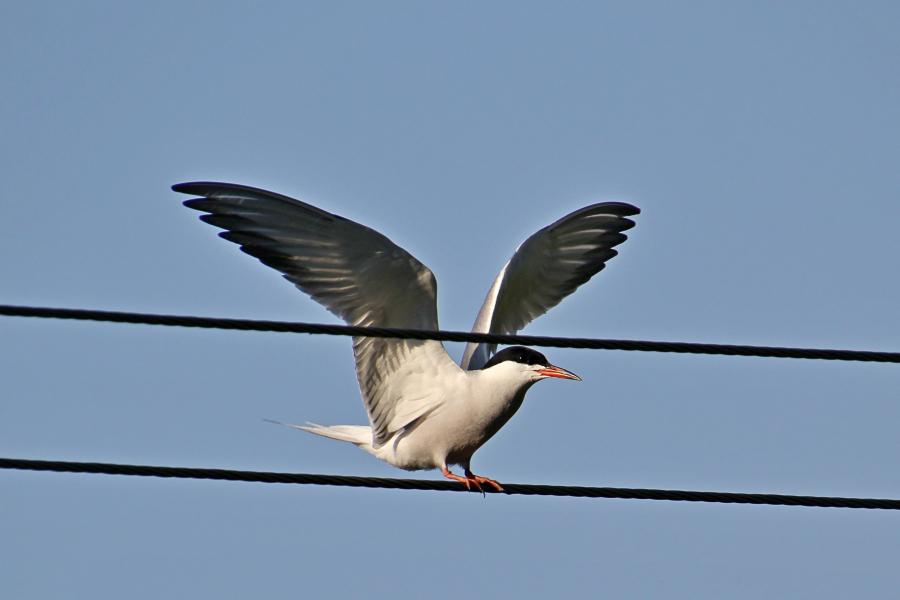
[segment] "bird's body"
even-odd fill
[[[360,337],[353,340],[357,376],[371,426],[291,425],[309,432],[352,443],[392,465],[406,470],[441,469],[444,475],[480,489],[482,482],[501,489],[495,481],[472,474],[469,466],[473,453],[497,432],[521,406],[526,392],[535,382],[548,377],[578,380],[577,376],[551,364],[541,353],[515,346],[494,354],[495,345],[469,344],[458,366],[438,341]],[[175,185],[173,190],[201,197],[184,202],[187,206],[207,213],[200,219],[226,230],[220,234],[269,266],[278,269],[292,283],[352,325],[438,330],[434,274],[414,257],[376,231],[294,199],[258,189],[233,184],[201,182]],[[497,277],[475,322],[475,332],[513,333],[554,305],[600,270],[616,252],[612,248],[627,238],[622,232],[634,225],[627,217],[640,212],[629,204],[608,202],[585,207],[540,230],[523,243]],[[463,466],[464,478],[450,473],[449,465]]]
[[[327,427],[315,425],[295,426],[301,429],[324,436],[351,442],[370,453],[396,467],[407,470],[439,469],[451,465],[458,465],[469,470],[472,455],[509,420],[521,405],[527,390],[533,382],[522,382],[515,371],[511,373],[501,369],[464,371],[452,362],[448,365],[442,360],[440,365],[432,363],[421,370],[422,381],[439,381],[441,387],[433,386],[434,395],[422,401],[433,409],[395,433],[382,445],[374,446],[371,426],[347,426]],[[410,393],[421,393],[421,387],[414,382]]]

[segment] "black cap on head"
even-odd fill
[[[483,370],[505,361],[511,361],[529,365],[537,365],[548,366],[551,364],[543,354],[529,348],[521,346],[512,346],[497,353],[484,365]]]

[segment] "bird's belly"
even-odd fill
[[[477,402],[465,402],[455,403],[432,415],[405,435],[400,435],[389,443],[391,454],[390,463],[407,470],[441,468],[444,464],[468,466],[473,454],[503,426],[521,405],[521,398],[514,398],[501,405],[486,406]]]
[[[427,427],[423,425],[411,432],[398,434],[378,450],[378,456],[394,466],[407,470],[423,470],[439,468],[443,466],[448,444],[447,437],[435,428]]]

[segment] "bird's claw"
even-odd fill
[[[467,491],[478,491],[485,495],[486,494],[481,484],[487,484],[493,488],[498,492],[504,492],[503,488],[497,481],[481,476],[476,475],[467,469],[464,476],[460,476],[453,473],[444,466],[441,473],[447,478],[461,483],[466,486]]]
[[[473,491],[473,487],[484,496],[486,495],[478,480],[467,475],[464,479],[467,491]]]
[[[505,491],[501,485],[497,481],[481,476],[475,475],[471,473],[466,473],[467,477],[472,479],[478,487],[479,490],[483,492],[480,484],[486,484],[494,488],[498,492],[503,492]]]

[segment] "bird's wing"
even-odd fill
[[[553,307],[604,268],[606,262],[618,254],[613,248],[628,238],[623,232],[634,226],[634,222],[626,217],[640,213],[638,208],[626,203],[604,202],[581,208],[533,234],[520,246],[495,279],[480,310],[473,327],[473,332],[513,334]],[[461,362],[462,369],[478,369],[484,365],[496,349],[496,345],[468,343]]]
[[[285,278],[342,319],[353,325],[437,330],[436,281],[431,271],[414,257],[381,234],[367,227],[294,199],[264,190],[228,183],[197,182],[174,185],[172,190],[200,197],[183,202],[188,207],[205,213],[200,220],[226,230],[220,236],[241,246],[242,250],[281,272]],[[359,384],[372,427],[375,446],[383,444],[396,432],[439,406],[441,398],[421,393],[419,383],[422,373],[409,365],[429,365],[436,370],[459,371],[439,342],[355,337],[353,343]]]

